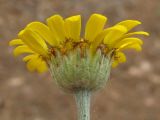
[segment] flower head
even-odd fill
[[[27,53],[23,60],[27,63],[28,69],[32,71],[37,70],[40,72],[46,71],[46,61],[50,60],[51,56],[56,56],[56,52],[58,51],[62,54],[66,55],[70,52],[76,50],[74,49],[80,48],[83,55],[83,50],[88,49],[94,55],[99,48],[103,54],[106,55],[112,51],[113,66],[115,66],[122,62],[126,62],[125,54],[121,51],[128,49],[134,49],[137,51],[141,51],[141,45],[143,44],[142,40],[132,36],[137,35],[144,35],[148,36],[148,33],[143,31],[133,32],[128,32],[132,29],[142,23],[136,20],[126,20],[119,23],[109,28],[103,29],[108,19],[104,16],[99,14],[93,14],[89,19],[86,25],[84,37],[80,37],[81,33],[81,15],[74,16],[64,19],[59,15],[55,15],[47,19],[47,25],[40,22],[33,22],[26,26],[18,35],[18,39],[15,39],[10,42],[10,46],[18,46],[14,50],[14,55],[17,56],[21,54]]]
[[[108,19],[104,16],[99,14],[92,14],[86,24],[84,37],[81,33],[81,16],[79,15],[74,16],[64,19],[59,15],[55,15],[51,17],[46,20],[47,24],[44,24],[40,22],[33,22],[26,26],[18,35],[18,39],[15,39],[9,42],[11,46],[17,46],[14,50],[14,55],[17,56],[21,54],[27,55],[23,59],[27,64],[27,68],[31,71],[43,72],[47,70],[47,66],[53,70],[60,69],[59,73],[63,74],[67,80],[65,73],[68,69],[69,72],[72,68],[68,67],[68,65],[73,67],[71,63],[76,67],[72,73],[79,69],[84,70],[91,72],[90,67],[93,69],[97,66],[97,71],[94,72],[106,70],[105,68],[101,67],[101,64],[105,66],[102,62],[108,62],[108,65],[112,64],[113,67],[117,66],[118,64],[126,61],[126,57],[123,51],[129,49],[133,49],[137,51],[141,51],[141,47],[143,43],[141,39],[133,36],[138,35],[144,35],[148,36],[149,34],[147,32],[141,31],[134,32],[130,32],[133,28],[142,23],[136,20],[126,20],[119,23],[113,26],[108,28],[104,28],[104,27]],[[91,67],[90,64],[91,63],[97,64]],[[66,83],[61,84],[61,86],[65,86]],[[59,65],[64,64],[62,68]],[[89,69],[83,67],[87,66],[87,64]],[[75,84],[72,80],[72,87],[74,83]],[[63,72],[64,67],[66,71]],[[95,60],[97,62],[91,62]],[[85,75],[83,75],[83,76],[85,80]],[[59,76],[58,79],[62,79]],[[91,78],[86,78],[87,79],[93,79]],[[75,60],[77,62],[74,64]],[[79,73],[75,74],[78,75]]]

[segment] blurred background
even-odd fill
[[[142,38],[144,40],[143,51],[137,54],[136,52],[132,51],[127,52],[128,59],[126,64],[122,64],[117,68],[112,70],[110,79],[106,87],[98,92],[93,96],[91,109],[92,115],[92,120],[160,120],[160,0],[0,0],[0,120],[76,120],[76,107],[73,96],[66,94],[60,90],[51,78],[49,73],[41,74],[28,72],[20,57],[16,58],[12,55],[12,48],[8,46],[9,40],[16,38],[19,31],[32,21],[40,21],[44,22],[47,17],[57,13],[65,17],[80,14],[83,16],[83,25],[92,13],[101,13],[109,18],[108,27],[122,20],[129,19],[137,19],[143,22],[141,26],[136,28],[136,30],[144,30],[150,32],[150,37]]]

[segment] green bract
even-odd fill
[[[108,79],[110,71],[111,65],[111,63],[110,58],[103,55],[102,55],[100,51],[97,52],[94,57],[89,54],[89,52],[84,56],[82,57],[78,49],[77,51],[73,52],[66,56],[63,56],[59,54],[55,57],[57,58],[52,58],[50,64],[51,73],[54,79],[59,85],[61,87],[66,91],[73,92],[85,89],[86,90],[94,91],[104,86],[106,83]]]

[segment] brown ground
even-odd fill
[[[108,16],[110,25],[125,19],[138,19],[144,23],[138,29],[146,30],[151,34],[149,38],[145,38],[144,51],[138,54],[134,52],[128,52],[128,60],[126,64],[121,65],[112,71],[111,78],[106,88],[96,93],[92,101],[92,120],[160,120],[160,46],[160,0],[82,0],[6,0],[0,0],[0,120],[76,120],[76,108],[73,97],[62,92],[55,84],[48,73],[46,74],[40,75],[36,73],[29,73],[26,69],[25,65],[20,58],[14,58],[12,54],[12,49],[8,45],[8,41],[16,37],[16,34],[28,23],[35,20],[42,21],[53,14],[58,13],[64,16],[70,16],[76,14],[82,14],[85,22],[90,14],[95,12],[102,13],[107,16]]]

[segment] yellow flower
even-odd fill
[[[143,43],[141,39],[132,36],[137,35],[144,35],[148,36],[149,34],[143,31],[133,32],[129,31],[138,25],[142,23],[136,20],[126,20],[106,29],[103,29],[108,19],[104,16],[99,14],[92,14],[89,19],[86,25],[84,37],[81,37],[81,16],[79,15],[74,16],[64,19],[59,15],[52,16],[46,20],[47,24],[44,24],[40,22],[33,22],[26,26],[18,35],[18,39],[13,39],[15,40],[10,41],[10,46],[17,46],[14,50],[14,55],[17,56],[21,54],[27,54],[23,59],[27,63],[27,67],[30,71],[34,71],[43,72],[47,70],[47,65],[51,58],[52,57],[56,57],[59,53],[65,56],[72,51],[79,49],[83,58],[84,54],[85,56],[86,51],[89,51],[91,55],[95,54],[97,50],[101,51],[102,55],[110,57],[113,61],[112,66],[114,67],[121,63],[126,61],[126,57],[122,50],[130,49],[134,49],[139,52]]]

